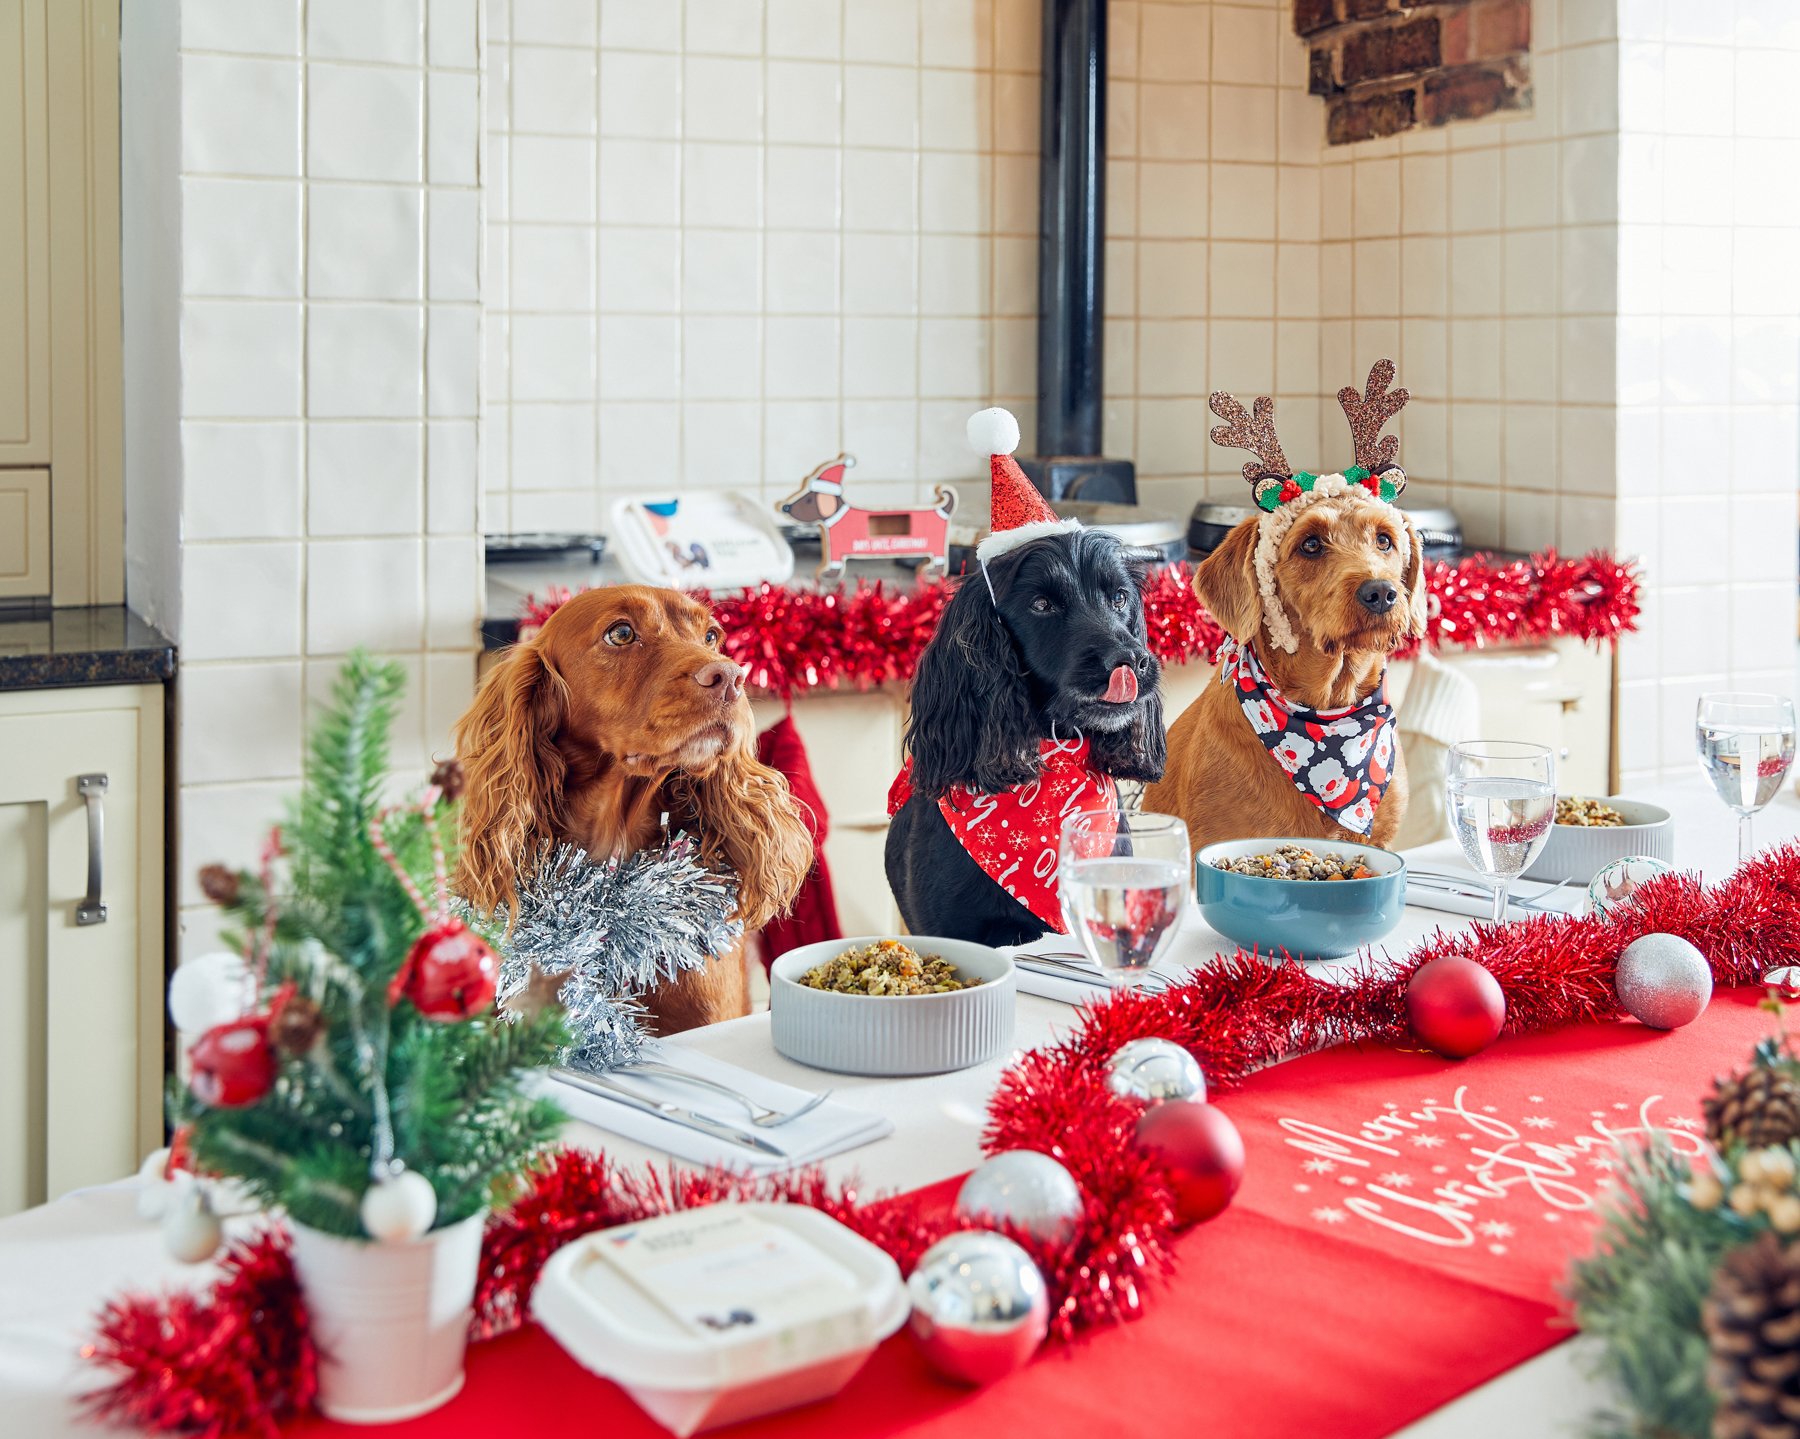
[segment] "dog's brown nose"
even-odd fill
[[[723,698],[733,699],[741,689],[744,671],[742,667],[731,661],[721,659],[709,662],[694,674],[694,678],[701,687],[710,689],[722,687]]]
[[[1358,586],[1357,600],[1370,613],[1377,616],[1386,614],[1397,603],[1399,596],[1398,588],[1389,580],[1369,580]]]

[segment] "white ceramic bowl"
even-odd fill
[[[834,1072],[878,1076],[908,1076],[954,1071],[984,1062],[1008,1050],[1012,1040],[1016,994],[1013,960],[995,949],[969,941],[921,936],[878,935],[846,938],[803,946],[776,958],[771,970],[771,1034],[776,1051],[799,1063]],[[864,996],[812,989],[797,982],[806,971],[849,950],[894,937],[924,956],[940,955],[962,975],[984,981],[973,988],[920,996]]]
[[[1600,801],[1618,812],[1627,822],[1619,826],[1574,826],[1553,824],[1543,850],[1523,876],[1528,879],[1551,882],[1589,883],[1597,872],[1613,860],[1634,856],[1647,856],[1672,864],[1674,859],[1673,821],[1668,811],[1652,804],[1614,796]]]

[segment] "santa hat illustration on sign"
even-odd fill
[[[967,423],[967,437],[974,452],[991,458],[991,508],[990,533],[977,546],[977,559],[993,600],[995,596],[988,568],[990,561],[1034,540],[1056,534],[1073,532],[1081,527],[1078,519],[1060,519],[1012,457],[1020,442],[1020,430],[1014,415],[999,407],[978,411]]]

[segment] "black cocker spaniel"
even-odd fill
[[[994,881],[964,848],[938,806],[952,788],[997,795],[1036,780],[1042,741],[1080,736],[1089,741],[1088,767],[1117,779],[1154,780],[1162,775],[1166,754],[1158,661],[1148,648],[1142,592],[1150,562],[1107,532],[1084,529],[1038,538],[990,561],[986,582],[978,572],[961,581],[916,669],[906,743],[911,763],[911,793],[893,817],[885,849],[889,882],[909,932],[1002,945],[1021,945],[1041,937],[1051,927]]]

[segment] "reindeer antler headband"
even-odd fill
[[[1279,648],[1293,654],[1298,641],[1275,592],[1274,565],[1280,543],[1301,510],[1320,499],[1349,494],[1360,488],[1371,500],[1391,504],[1404,490],[1407,477],[1396,461],[1399,437],[1380,433],[1410,398],[1406,389],[1389,390],[1395,371],[1392,360],[1382,358],[1372,367],[1363,393],[1348,385],[1337,396],[1347,418],[1355,448],[1355,464],[1339,473],[1321,475],[1293,471],[1283,452],[1274,427],[1274,399],[1258,396],[1249,412],[1229,393],[1214,391],[1209,400],[1211,411],[1225,423],[1211,430],[1211,439],[1219,446],[1244,449],[1258,457],[1242,466],[1256,505],[1265,512],[1260,520],[1254,565],[1270,640]]]

